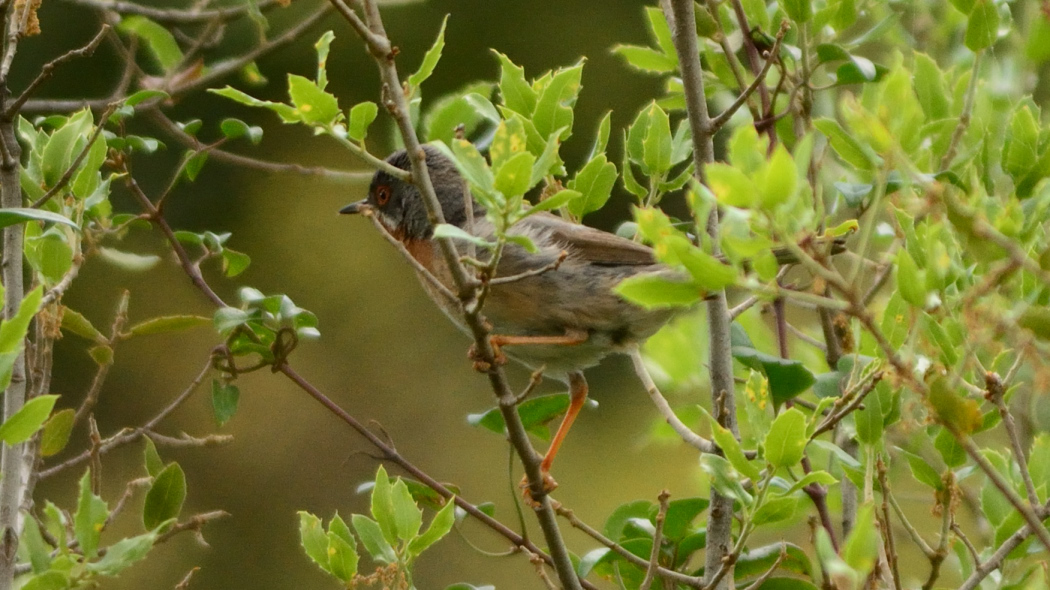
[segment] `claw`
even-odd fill
[[[487,361],[483,358],[477,349],[476,343],[472,344],[468,350],[468,358],[473,361],[473,367],[475,371],[482,373],[487,373],[495,366],[501,366],[507,364],[508,360],[494,336],[489,336],[489,342],[493,352],[493,358],[494,364]]]

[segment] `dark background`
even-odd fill
[[[268,293],[284,293],[320,317],[321,340],[302,344],[291,359],[294,367],[359,419],[380,423],[406,457],[440,480],[457,483],[470,502],[495,501],[500,519],[515,523],[511,502],[521,472],[507,475],[508,447],[500,437],[467,425],[465,415],[492,407],[493,399],[485,379],[472,371],[465,355],[469,343],[424,296],[411,271],[364,220],[337,216],[338,207],[365,196],[366,184],[246,170],[210,161],[196,182],[179,187],[166,209],[174,228],[234,233],[228,245],[252,256],[252,267],[234,280],[223,279],[216,266],[206,267],[206,275],[223,298],[235,302],[236,287],[250,285]],[[264,371],[240,378],[240,411],[220,432],[235,435],[234,443],[220,448],[160,451],[165,460],[178,460],[186,470],[190,490],[183,514],[224,508],[233,515],[205,528],[206,548],[186,534],[170,541],[108,588],[171,588],[194,566],[201,567],[190,588],[207,589],[337,587],[311,564],[298,545],[298,510],[310,510],[326,519],[334,513],[367,512],[367,499],[354,489],[373,477],[376,465],[365,442],[285,379]],[[450,14],[443,60],[424,88],[425,103],[476,79],[495,80],[499,67],[489,48],[508,54],[531,77],[587,57],[574,134],[561,151],[573,170],[589,148],[600,116],[613,110],[611,158],[619,162],[620,131],[644,104],[662,93],[661,79],[633,72],[608,51],[615,43],[648,43],[642,3],[623,1],[496,2],[447,0],[388,6],[383,13],[389,35],[402,50],[397,62],[403,76],[415,69],[446,14]],[[626,362],[616,358],[589,372],[592,395],[602,405],[581,415],[553,471],[561,486],[554,496],[596,527],[621,502],[654,497],[665,487],[677,498],[708,494],[693,452],[678,442],[654,442],[650,432],[660,420]],[[96,412],[103,435],[146,420],[191,382],[218,341],[213,331],[201,329],[183,335],[140,337],[120,346]],[[146,273],[130,273],[91,259],[64,302],[102,327],[108,325],[120,291],[131,290],[131,322],[161,315],[214,311],[178,268],[158,235],[140,230],[125,243],[126,250],[164,255],[164,263]],[[345,22],[331,15],[296,43],[258,62],[271,83],[250,93],[271,100],[285,100],[284,73],[315,74],[314,41],[328,28],[337,33],[329,63],[330,88],[343,107],[380,97],[375,66]],[[233,150],[272,160],[354,169],[362,166],[331,140],[315,138],[304,128],[282,126],[271,113],[241,108],[221,98],[198,93],[170,111],[176,120],[204,119],[203,137],[215,137],[220,119],[236,115],[267,130],[261,146],[232,145]],[[525,557],[484,558],[454,533],[420,559],[415,580],[421,590],[441,588],[458,580],[505,589],[542,587]],[[97,31],[97,13],[60,0],[49,0],[40,13],[44,34],[21,44],[14,87],[21,88],[44,60],[85,42]],[[94,58],[65,67],[44,91],[47,97],[105,97],[120,75],[111,49],[104,45]],[[71,335],[58,343],[54,384],[62,407],[76,406],[95,372],[83,341]],[[182,148],[142,122],[132,121],[133,130],[165,139],[168,150],[134,160],[135,176],[152,195],[166,186]],[[207,384],[160,429],[162,433],[203,435],[214,431]],[[113,505],[128,479],[144,475],[139,443],[105,457],[105,498]],[[37,495],[70,507],[80,469],[42,483]],[[608,209],[587,221],[607,229],[628,217],[628,199],[618,186]],[[460,529],[473,543],[495,553],[508,549],[507,542],[469,521]],[[381,115],[369,140],[371,151],[383,155],[392,149],[390,120]],[[255,33],[244,23],[233,27],[218,54],[246,49]],[[295,14],[314,9],[317,1],[297,0],[291,8],[270,11],[273,35]],[[134,514],[142,496],[103,542],[141,531]],[[597,545],[574,531],[566,530],[571,549],[581,554]],[[695,403],[707,397],[701,389],[673,394],[673,403]],[[807,547],[804,526],[768,536],[790,538]],[[137,211],[119,188],[112,197],[117,211]],[[85,448],[85,432],[76,432],[71,447]],[[511,379],[523,387],[527,374],[515,368]]]

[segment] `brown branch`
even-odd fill
[[[79,58],[90,57],[110,29],[109,25],[104,24],[94,38],[86,45],[78,49],[71,50],[43,65],[35,79],[27,86],[24,91],[6,107],[3,114],[4,118],[14,118],[22,106],[43,83],[52,77],[55,69],[67,62]]]
[[[94,408],[97,403],[104,382],[113,364],[113,361],[100,365],[94,377],[87,393],[75,413],[73,420],[74,426],[87,416]],[[113,348],[120,339],[120,335],[127,318],[129,295],[129,291],[125,290],[118,303],[116,313],[112,324],[110,338],[102,345]]]
[[[158,424],[179,407],[195,392],[204,378],[212,370],[213,362],[210,357],[204,367],[186,389],[156,415],[141,427],[137,428],[126,428],[114,435],[103,441],[99,449],[99,454],[104,454],[114,449],[138,440],[154,429]],[[80,464],[90,459],[90,451],[86,451],[61,463],[40,471],[38,479],[43,479]]]
[[[760,87],[765,88],[765,79],[773,63],[777,62],[781,43],[789,27],[788,22],[783,20],[776,37],[774,44],[768,53],[766,61],[752,83],[738,95],[736,99],[721,113],[709,120],[709,133],[714,134],[743,106],[754,92]]]
[[[544,266],[514,275],[503,277],[499,277],[493,278],[488,281],[489,285],[502,285],[541,275],[551,271],[557,270],[568,256],[568,252],[564,250],[559,253],[558,258],[553,262]]]
[[[669,504],[670,493],[664,489],[658,496],[659,507],[655,522],[655,530],[653,536],[653,545],[650,556],[649,562],[644,579],[638,590],[649,590],[656,576],[661,550],[663,529]]]
[[[362,211],[370,220],[381,236],[397,250],[405,261],[409,263],[420,277],[428,283],[433,289],[456,307],[461,307],[461,300],[431,272],[413,257],[401,241],[394,237],[370,210]]]
[[[216,9],[193,9],[185,10],[170,8],[159,8],[140,4],[135,2],[104,0],[63,0],[64,2],[81,6],[124,14],[141,15],[163,24],[188,25],[204,23],[216,19],[228,21],[246,14],[250,9],[250,5],[246,3],[238,6]],[[257,4],[260,10],[264,10],[280,4],[282,0],[259,0]]]

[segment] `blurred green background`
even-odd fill
[[[178,187],[166,209],[175,229],[234,233],[228,245],[252,256],[252,267],[234,280],[225,280],[215,266],[205,273],[221,296],[234,302],[236,289],[247,284],[268,293],[284,293],[320,317],[321,340],[302,344],[291,358],[293,366],[357,418],[381,425],[405,456],[439,480],[457,483],[471,502],[495,501],[499,519],[515,522],[511,501],[521,472],[508,475],[508,447],[500,437],[467,425],[465,415],[492,407],[493,398],[485,379],[472,371],[465,355],[469,343],[426,298],[411,271],[364,220],[337,216],[338,207],[365,196],[366,184],[246,170],[210,161],[196,182]],[[166,460],[178,460],[186,470],[190,490],[184,514],[223,508],[233,515],[204,529],[207,548],[186,534],[171,541],[110,585],[114,588],[171,588],[194,566],[201,566],[190,587],[200,589],[336,587],[308,561],[299,546],[297,510],[309,510],[327,519],[334,513],[367,512],[367,497],[354,492],[358,484],[372,479],[376,465],[365,442],[285,379],[264,371],[240,378],[240,411],[220,432],[234,435],[234,443],[214,449],[160,450]],[[498,49],[525,67],[528,77],[587,58],[574,135],[561,152],[573,170],[590,148],[598,118],[613,110],[612,154],[619,154],[619,133],[641,106],[661,93],[661,80],[631,71],[608,51],[615,43],[648,43],[641,3],[629,1],[498,2],[437,0],[385,8],[387,31],[400,49],[401,73],[413,70],[437,33],[444,15],[450,14],[443,60],[424,88],[424,104],[473,80],[495,78],[499,68],[488,48]],[[708,494],[696,467],[696,455],[682,444],[652,442],[657,415],[626,362],[614,358],[587,374],[600,407],[583,412],[555,466],[559,500],[596,526],[621,502],[653,497],[666,487],[677,498]],[[103,435],[146,420],[191,382],[218,338],[203,328],[185,335],[139,338],[120,347],[96,413]],[[136,275],[91,260],[64,301],[100,326],[108,325],[121,290],[131,290],[131,322],[176,313],[211,314],[212,309],[181,272],[158,235],[139,231],[128,242],[128,250],[165,255],[163,265]],[[286,72],[314,76],[314,40],[330,28],[337,34],[329,64],[330,87],[345,107],[363,100],[379,101],[378,76],[370,58],[342,19],[331,15],[294,45],[261,59],[258,65],[271,82],[254,95],[281,101]],[[333,142],[314,138],[303,128],[282,127],[270,113],[247,110],[214,96],[197,94],[172,109],[175,120],[204,119],[203,137],[216,137],[219,120],[234,115],[266,129],[261,147],[232,149],[273,160],[347,168],[361,166]],[[507,589],[542,587],[526,558],[481,556],[454,534],[423,556],[415,577],[421,590],[461,581]],[[40,13],[44,34],[24,41],[17,61],[15,89],[24,85],[44,60],[87,41],[98,27],[97,13],[61,0],[50,0]],[[45,88],[47,97],[105,96],[121,75],[111,48],[104,45],[94,58],[68,66]],[[53,390],[64,396],[61,406],[76,406],[91,381],[95,369],[82,341],[70,336],[58,343]],[[152,195],[165,187],[183,149],[141,121],[131,122],[138,133],[159,135],[170,148],[134,162],[136,177]],[[207,384],[159,430],[203,435],[215,431]],[[128,479],[144,475],[139,444],[106,456],[104,497],[113,505]],[[37,494],[69,507],[80,469],[41,483]],[[628,199],[618,189],[608,207],[587,222],[609,229],[628,217]],[[469,521],[460,529],[474,544],[494,552],[507,550],[507,542]],[[232,28],[218,53],[247,48],[254,32],[245,22]],[[315,9],[317,1],[297,0],[290,8],[269,13],[277,31],[294,15]],[[382,117],[369,147],[380,155],[392,150],[390,121]],[[581,554],[597,545],[573,530],[565,530],[572,549]],[[108,541],[140,527],[130,510]],[[698,389],[672,395],[677,404],[707,399]],[[118,189],[113,200],[118,211],[137,211]],[[802,525],[783,534],[808,547]],[[514,367],[511,378],[522,387],[528,374]],[[72,448],[83,449],[85,432],[76,432]]]

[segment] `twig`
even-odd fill
[[[1028,462],[1015,422],[1004,399],[1006,386],[995,372],[985,372],[986,390],[985,398],[992,402],[998,410],[1011,445],[1012,451],[1026,489],[1029,503],[1033,506],[1037,506],[1040,502],[1033,480],[1029,471]]]
[[[55,285],[50,288],[44,295],[41,302],[41,308],[59,300],[69,288],[78,275],[81,268],[84,262],[84,255],[76,255],[73,259],[71,267]]]
[[[642,383],[654,404],[665,420],[685,442],[705,453],[718,453],[717,447],[709,440],[695,433],[679,419],[655,383],[644,364],[639,348],[635,346],[630,349],[628,353],[636,374]]]
[[[899,568],[897,550],[893,534],[888,497],[888,491],[887,468],[880,455],[876,468],[882,492],[881,519],[884,528],[883,535],[885,548],[895,590],[902,590]]]
[[[825,418],[821,423],[814,431],[810,438],[812,440],[824,433],[833,429],[835,425],[859,407],[869,393],[870,394],[874,390],[883,377],[884,371],[876,371],[869,376],[860,386],[859,390],[854,398],[849,399],[849,392],[845,393],[840,401],[846,404],[842,409]]]
[[[84,398],[74,415],[73,425],[77,424],[91,412],[97,403],[100,392],[113,363],[109,362],[100,365]],[[120,335],[127,318],[129,295],[129,291],[125,290],[121,295],[113,321],[110,336],[103,345],[108,346],[112,349],[120,339]]]
[[[978,71],[984,51],[975,53],[971,76],[965,97],[963,109],[958,124],[952,134],[949,145],[940,163],[940,170],[947,170],[955,156],[960,142],[969,126],[975,102],[975,98],[978,81]]]
[[[777,559],[766,571],[745,588],[742,590],[756,590],[762,586],[766,580],[768,580],[780,565],[787,557],[786,546],[784,546]]]
[[[22,106],[43,83],[52,77],[54,70],[63,64],[74,59],[91,56],[109,30],[109,25],[103,24],[96,36],[86,45],[78,49],[71,50],[43,65],[35,79],[27,86],[24,91],[6,107],[3,113],[4,118],[14,118]]]
[[[231,20],[247,13],[251,7],[247,4],[225,8],[206,10],[191,9],[185,10],[170,8],[159,8],[140,4],[133,2],[105,0],[62,0],[65,2],[97,9],[111,11],[123,14],[141,15],[163,24],[190,25],[204,23],[214,19]],[[257,5],[260,10],[264,10],[279,4],[281,0],[259,0]]]
[[[417,260],[411,254],[400,240],[391,235],[389,231],[370,210],[364,210],[364,215],[369,218],[381,236],[397,250],[405,261],[409,263],[420,277],[424,280],[439,294],[444,297],[452,304],[458,308],[461,304],[461,300],[432,273]]]
[[[574,527],[634,565],[643,568],[649,568],[649,561],[634,554],[575,516],[574,511],[560,506],[557,513],[564,518]],[[658,575],[663,579],[692,588],[701,589],[705,587],[703,579],[658,566],[656,570]]]
[[[1032,534],[1032,527],[1026,524],[1006,540],[987,560],[976,567],[974,572],[959,586],[958,590],[975,590],[991,572],[1001,567],[1007,556]]]
[[[204,525],[214,520],[230,516],[230,513],[222,510],[218,510],[209,512],[198,514],[185,521],[177,523],[156,538],[155,544],[163,543],[178,534],[182,532],[191,530],[199,533]]]
[[[210,357],[204,367],[186,389],[156,415],[141,427],[132,429],[124,429],[115,435],[105,440],[99,448],[99,453],[104,454],[111,450],[138,440],[148,432],[152,431],[158,424],[179,407],[194,393],[204,378],[212,369],[213,362]],[[90,458],[90,452],[86,451],[61,463],[40,471],[39,478],[44,479],[82,463]]]
[[[786,327],[791,333],[804,342],[822,351],[827,352],[827,345],[815,338],[810,336],[797,327],[787,322]]]
[[[731,320],[735,320],[737,318],[760,301],[759,297],[753,295],[746,298],[746,299],[729,310],[729,315]]]
[[[663,529],[668,508],[670,494],[667,490],[663,490],[658,497],[659,507],[655,522],[655,529],[652,540],[653,544],[649,561],[645,576],[638,590],[649,590],[656,576],[661,550]]]
[[[303,175],[318,176],[348,182],[367,182],[372,176],[372,172],[340,170],[316,166],[306,166],[292,163],[272,162],[230,152],[216,148],[208,150],[208,158],[218,161],[247,168],[282,173],[291,173]],[[186,133],[174,122],[158,108],[147,110],[147,115],[159,126],[177,141],[190,149],[199,149],[202,145],[196,138]]]
[[[774,44],[767,55],[766,61],[752,83],[721,113],[710,119],[708,132],[713,134],[720,130],[760,86],[764,87],[765,79],[772,64],[777,62],[781,43],[789,27],[788,22],[783,20],[776,37]]]
[[[176,448],[194,448],[219,446],[231,443],[235,438],[231,435],[223,435],[215,434],[202,437],[193,437],[186,433],[182,433],[181,437],[172,437],[160,434],[150,430],[145,430],[144,434],[149,438],[159,445]]]
[[[489,285],[502,285],[541,275],[551,271],[557,270],[568,256],[568,252],[563,250],[559,254],[558,258],[553,262],[544,266],[514,275],[503,277],[499,277],[493,278],[488,281]]]

